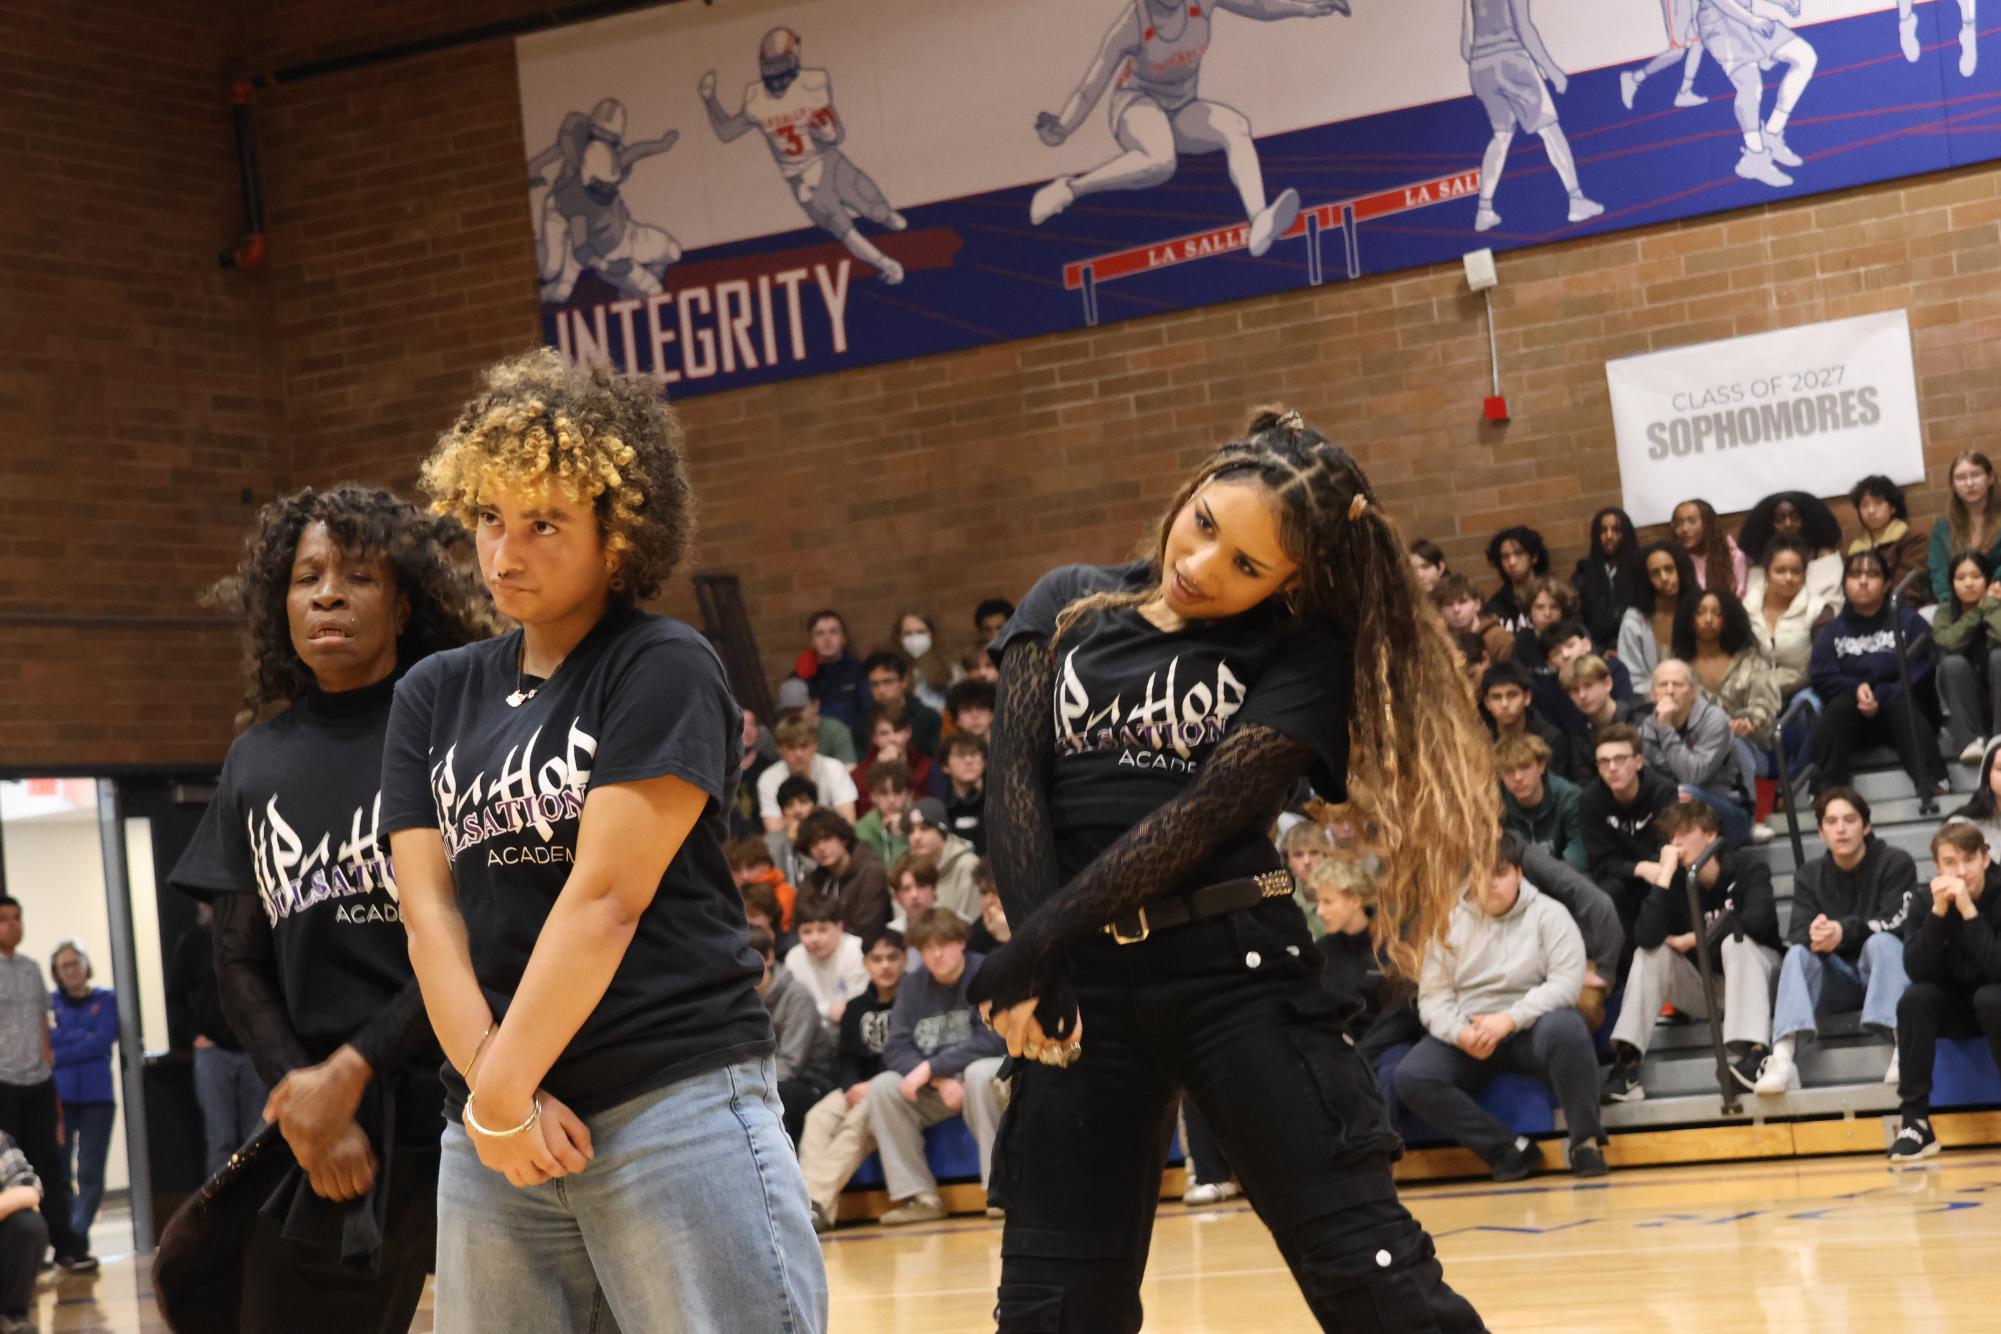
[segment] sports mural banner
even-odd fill
[[[725,0],[667,5],[518,41],[528,189],[547,340],[573,356],[653,373],[670,396],[707,392],[1170,312],[1454,259],[1475,247],[1518,248],[2001,157],[2001,2],[1984,28],[1971,0],[920,0]]]
[[[1881,473],[1900,483],[1922,481],[1925,473],[1908,312],[1898,310],[1611,360],[1606,367],[1625,507],[1637,525],[1668,522],[1674,506],[1689,496],[1706,496],[1721,513],[1748,510],[1764,496],[1789,488],[1803,475],[1850,480]]]

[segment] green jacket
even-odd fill
[[[907,838],[888,829],[879,810],[871,808],[854,826],[857,839],[874,849],[886,867],[891,866],[910,850]]]
[[[1938,603],[1933,626],[1933,640],[1940,650],[1971,657],[1984,668],[1984,658],[1979,656],[1983,646],[2001,649],[2001,598],[1984,597],[1975,614],[1963,614],[1956,598],[1949,597]]]
[[[1528,842],[1540,845],[1579,870],[1589,870],[1579,819],[1579,787],[1551,771],[1544,775],[1544,801],[1532,811],[1525,811],[1503,785],[1501,791],[1504,808],[1502,826]]]

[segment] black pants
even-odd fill
[[[1199,1107],[1192,1101],[1186,1101],[1181,1114],[1186,1136],[1185,1150],[1190,1170],[1191,1184],[1220,1185],[1234,1180],[1234,1169],[1221,1145],[1203,1118]]]
[[[1941,1037],[1969,1037],[1983,1034],[1997,1065],[2001,1067],[2001,982],[1973,988],[1912,981],[1899,1002],[1897,1021],[1899,1079],[1898,1090],[1902,1114],[1907,1118],[1929,1117],[1937,1041]]]
[[[1603,1141],[1599,1110],[1600,1076],[1590,1031],[1575,1008],[1548,1013],[1528,1029],[1510,1034],[1486,1060],[1477,1059],[1429,1034],[1406,1057],[1396,1072],[1397,1093],[1403,1104],[1437,1130],[1475,1152],[1491,1166],[1496,1163],[1518,1135],[1479,1105],[1472,1095],[1500,1073],[1526,1073],[1548,1082],[1558,1094],[1573,1145]]]
[[[1873,716],[1862,715],[1852,694],[1828,700],[1813,737],[1816,791],[1851,782],[1853,771],[1852,751],[1886,742],[1896,750],[1903,768],[1920,791],[1944,780],[1945,768],[1937,746],[1938,721],[1928,682],[1918,687],[1919,698],[1914,712],[1911,697],[1901,692],[1883,703]]]
[[[48,1238],[59,1258],[84,1254],[83,1242],[72,1231],[72,1211],[66,1157],[58,1136],[59,1104],[53,1078],[31,1086],[0,1083],[0,1129],[14,1139],[44,1185],[41,1212],[47,1227]]]
[[[804,1121],[811,1108],[826,1095],[828,1087],[812,1080],[800,1079],[781,1079],[776,1083],[783,1110],[783,1125],[796,1151],[802,1139]]]
[[[1398,1148],[1372,1074],[1341,1031],[1342,1007],[1309,973],[1310,939],[1294,905],[1280,902],[1171,930],[1141,944],[1121,948],[1100,936],[1070,953],[1085,1028],[1083,1057],[1067,1070],[1021,1065],[996,1144],[992,1195],[1008,1210],[996,1320],[1001,1334],[1110,1334],[1141,1329],[1139,1292],[1178,1098],[1184,1088],[1227,1155],[1322,1328],[1329,1331],[1476,1331],[1484,1328],[1475,1310],[1446,1285],[1429,1236],[1397,1202],[1389,1168]]]
[[[1599,881],[1599,887],[1612,899],[1624,936],[1615,971],[1610,979],[1615,986],[1626,976],[1636,950],[1634,941],[1635,929],[1639,911],[1647,895],[1655,886],[1633,875],[1621,878]]]
[[[48,1245],[48,1234],[45,1222],[36,1210],[22,1209],[0,1220],[0,1316],[22,1319],[26,1317],[33,1302],[39,1268]]]

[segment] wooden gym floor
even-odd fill
[[[1994,1276],[2001,1249],[2001,1150],[1950,1150],[1921,1168],[1891,1173],[1879,1157],[1861,1155],[1624,1171],[1590,1183],[1557,1174],[1510,1185],[1409,1186],[1404,1199],[1435,1236],[1450,1281],[1476,1303],[1494,1331],[1808,1331],[2001,1331],[2001,1287]],[[870,1225],[842,1229],[825,1241],[834,1331],[875,1334],[990,1330],[1000,1225],[971,1218],[894,1231]],[[1241,1200],[1202,1210],[1162,1202],[1145,1290],[1149,1332],[1313,1331],[1314,1327],[1268,1234]],[[108,1216],[92,1234],[107,1263],[97,1278],[44,1280],[38,1316],[44,1330],[122,1334],[165,1329],[152,1306],[146,1266],[129,1254],[129,1230]],[[426,1308],[412,1331],[433,1328]]]

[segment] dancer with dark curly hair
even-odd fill
[[[495,365],[422,469],[435,508],[474,527],[481,574],[516,633],[426,660],[398,684],[384,765],[382,827],[390,833],[412,963],[450,1066],[439,1193],[437,1326],[441,1334],[583,1329],[817,1331],[826,1325],[827,1289],[802,1175],[784,1130],[769,1017],[755,989],[764,975],[724,850],[741,761],[742,721],[717,653],[688,625],[641,611],[686,556],[694,524],[677,423],[650,379],[580,368],[546,348]]]
[[[1141,1327],[1140,1287],[1176,1104],[1185,1091],[1220,1143],[1325,1330],[1481,1329],[1475,1310],[1446,1286],[1429,1237],[1397,1201],[1389,1167],[1399,1148],[1373,1075],[1342,1033],[1347,1008],[1318,985],[1319,958],[1267,830],[1303,778],[1324,798],[1361,803],[1386,867],[1374,923],[1378,941],[1408,976],[1423,948],[1442,937],[1455,901],[1492,860],[1499,814],[1491,755],[1444,625],[1417,589],[1403,541],[1352,458],[1290,414],[1265,413],[1206,462],[1176,495],[1141,561],[1119,566],[1067,566],[1042,577],[990,648],[1002,670],[989,810],[993,864],[1013,934],[972,984],[1020,1065],[993,1167],[994,1197],[1007,1211],[997,1317],[1000,1331],[1131,1331]]]
[[[175,1327],[350,1331],[407,1330],[433,1260],[441,1058],[411,969],[379,814],[383,743],[397,677],[430,655],[486,636],[492,621],[487,598],[457,556],[470,541],[456,520],[433,517],[384,491],[345,486],[297,492],[266,507],[248,538],[239,568],[208,597],[239,621],[245,649],[247,718],[282,710],[236,738],[205,816],[169,882],[213,905],[217,986],[226,1016],[271,1092],[265,1114],[284,1142],[263,1144],[255,1157],[257,1179],[290,1204],[261,1214],[241,1243],[241,1280],[216,1307],[183,1305],[191,1296],[175,1282],[179,1255],[217,1242],[193,1235],[212,1224],[183,1213],[165,1229],[158,1287]]]

